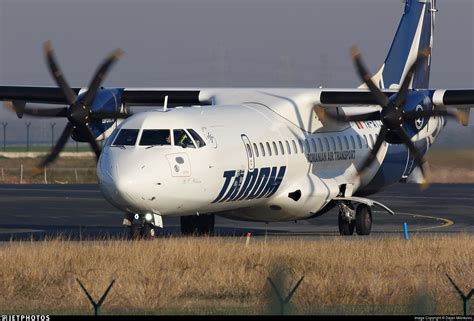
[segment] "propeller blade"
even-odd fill
[[[101,153],[101,149],[92,133],[88,127],[84,125],[79,128],[80,132],[85,138],[89,143],[92,149],[96,155],[97,161],[99,158]]]
[[[90,119],[94,120],[109,119],[124,119],[131,116],[132,115],[127,113],[113,112],[95,112],[90,115]]]
[[[411,120],[423,117],[441,116],[445,116],[455,118],[459,121],[461,121],[460,116],[458,113],[447,109],[435,109],[431,110],[424,110],[412,111],[404,113],[403,116],[404,119]]]
[[[63,73],[58,64],[54,54],[51,41],[44,42],[44,50],[50,73],[56,82],[59,87],[60,87],[66,98],[68,103],[71,105],[76,101],[77,97],[76,93],[71,89],[64,76]]]
[[[414,144],[410,138],[402,128],[399,128],[396,132],[399,137],[408,148],[410,152],[413,156],[414,157],[414,161],[419,168],[423,176],[424,180],[423,186],[427,186],[426,175],[425,161],[423,155],[419,152]]]
[[[408,94],[410,84],[413,78],[414,74],[420,63],[430,55],[431,51],[429,48],[425,48],[419,53],[416,59],[409,69],[403,80],[402,84],[398,92],[394,103],[396,107],[397,106],[402,106],[405,101]]]
[[[387,128],[384,124],[380,130],[379,134],[373,148],[370,150],[369,154],[362,165],[358,170],[359,174],[360,177],[364,171],[375,161],[377,154],[385,140],[385,137],[387,133]]]
[[[99,88],[111,66],[123,55],[123,51],[121,49],[117,49],[108,56],[103,62],[97,70],[89,85],[88,90],[83,101],[83,105],[87,106],[91,105],[96,95]]]
[[[325,113],[325,117],[327,117],[340,122],[362,121],[366,121],[370,120],[374,121],[377,120],[381,120],[381,117],[380,112],[371,112],[373,113],[369,113],[357,115],[352,115],[348,116],[344,115],[333,115],[329,113]]]
[[[25,107],[19,110],[16,105],[10,102],[5,102],[5,107],[10,110],[17,112],[17,116],[19,112],[21,112],[21,116],[26,115],[40,117],[67,117],[67,113],[68,107],[54,108],[43,108],[42,106],[32,105],[28,105],[32,107]]]
[[[40,169],[45,167],[56,159],[59,154],[64,147],[68,140],[73,130],[73,126],[72,124],[68,122],[59,139],[56,144],[53,148],[48,156],[42,161],[38,167]]]
[[[389,100],[380,90],[373,82],[370,75],[362,61],[361,56],[359,50],[356,46],[353,46],[351,50],[352,58],[355,64],[358,73],[360,77],[368,87],[372,93],[377,102],[380,106],[385,107],[389,104]]]
[[[25,102],[11,101],[4,101],[4,107],[9,110],[16,113],[17,117],[20,119],[23,117],[26,104]]]

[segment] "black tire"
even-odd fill
[[[356,213],[356,233],[359,235],[369,235],[371,231],[372,223],[372,216],[370,207],[364,204],[360,204],[357,208]]]
[[[146,223],[142,229],[141,232],[142,232],[141,235],[144,239],[152,239],[155,237],[156,233],[155,228],[152,224],[148,223]]]
[[[212,235],[214,231],[215,219],[214,215],[202,215],[198,217],[197,216],[198,220],[197,229],[198,235]]]
[[[194,215],[192,216],[183,216],[180,218],[181,224],[181,231],[183,235],[210,235],[214,232],[214,228],[215,220],[214,215]]]
[[[338,217],[338,223],[339,231],[340,235],[344,236],[348,236],[353,235],[354,231],[355,225],[354,221],[349,222],[343,218],[341,214],[339,214]]]
[[[180,221],[181,233],[184,235],[190,235],[194,234],[195,226],[193,218],[195,216],[182,216],[180,217]]]
[[[134,240],[139,239],[141,235],[141,226],[138,224],[132,224],[129,228],[129,234],[131,239]]]

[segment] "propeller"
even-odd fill
[[[42,160],[37,169],[45,167],[54,161],[65,146],[71,134],[76,133],[86,140],[90,145],[98,160],[101,152],[101,149],[88,126],[89,122],[96,120],[109,119],[116,119],[127,118],[131,114],[119,112],[96,112],[92,110],[91,106],[98,91],[105,77],[112,66],[123,54],[122,50],[118,49],[112,52],[102,63],[96,71],[90,82],[87,92],[84,95],[78,96],[75,91],[71,88],[66,80],[54,54],[52,45],[50,41],[44,43],[44,51],[49,71],[58,86],[61,90],[69,106],[65,107],[45,109],[37,105],[27,105],[23,102],[19,102],[13,101],[6,104],[7,108],[15,111],[20,119],[24,114],[39,117],[64,117],[69,120],[58,140],[47,157]]]
[[[407,99],[410,90],[409,87],[415,72],[424,59],[428,58],[431,52],[429,48],[421,50],[416,59],[408,70],[402,82],[399,90],[393,99],[389,99],[375,84],[361,59],[361,55],[357,47],[353,47],[351,50],[353,60],[358,74],[370,90],[375,100],[382,108],[380,112],[374,112],[363,114],[346,116],[342,115],[332,115],[328,113],[326,116],[341,122],[354,121],[377,120],[382,121],[382,126],[373,147],[364,161],[358,169],[359,177],[367,170],[376,159],[377,154],[384,142],[395,142],[405,144],[413,156],[416,165],[420,170],[423,176],[424,181],[423,185],[427,186],[426,177],[427,168],[425,160],[422,153],[418,150],[403,127],[405,121],[412,121],[422,117],[443,116],[459,118],[458,114],[447,109],[419,110],[406,112],[403,107]]]

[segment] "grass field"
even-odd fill
[[[126,241],[116,240],[69,242],[60,239],[40,242],[11,242],[0,247],[0,258],[3,263],[0,268],[0,310],[4,313],[59,313],[92,314],[92,308],[75,280],[79,278],[97,300],[112,280],[116,281],[103,307],[103,314],[167,314],[171,313],[258,314],[275,312],[273,295],[267,277],[271,276],[285,293],[300,277],[305,276],[292,301],[289,312],[299,314],[462,314],[462,303],[444,275],[449,274],[465,293],[474,286],[474,237],[469,235],[455,236],[415,236],[409,241],[396,238],[374,239],[333,237],[311,241],[300,239],[252,239],[248,247],[243,238],[166,238],[149,241]]]

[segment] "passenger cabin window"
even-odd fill
[[[277,146],[275,142],[272,142],[274,152],[275,156],[278,156],[278,151]]]
[[[352,149],[356,149],[355,141],[352,135],[351,134],[350,138],[352,146]]]
[[[311,138],[311,145],[313,149],[313,153],[314,151],[316,154],[317,150],[316,144],[313,138]]]
[[[198,148],[204,147],[206,145],[204,141],[197,132],[192,129],[187,129],[189,133],[190,133],[196,144]]]
[[[115,140],[113,144],[113,146],[131,146],[135,145],[138,136],[139,130],[137,129],[122,129]]]
[[[347,149],[351,148],[349,147],[349,143],[347,137],[346,136],[342,137],[344,138],[344,142],[345,142],[346,149]]]
[[[325,146],[327,151],[331,150],[330,149],[329,146],[329,142],[327,138],[328,137],[324,137]]]
[[[340,137],[338,135],[337,137],[338,145],[340,150],[343,150],[342,142]]]
[[[170,130],[154,129],[143,129],[139,144],[141,146],[148,146],[171,145],[171,134]]]
[[[336,151],[336,146],[334,137],[331,136],[330,138],[331,140],[333,151]]]
[[[316,139],[318,140],[318,143],[320,151],[323,152],[324,150],[322,142],[320,138]]]
[[[358,134],[357,136],[358,144],[360,149],[362,149],[362,143],[361,138]]]
[[[294,154],[297,154],[298,152],[295,140],[292,140],[293,150]]]
[[[259,143],[262,156],[263,157],[265,157],[265,152],[264,145],[261,143]]]
[[[375,147],[374,146],[374,139],[372,134],[369,135],[369,136],[371,144],[371,148]]]
[[[304,153],[303,141],[302,140],[298,140],[299,142],[300,148],[300,152],[303,153]]]
[[[291,155],[291,150],[289,142],[287,140],[285,141],[287,149],[287,153]]]
[[[266,145],[269,157],[270,156],[272,156],[271,147],[270,149],[270,145],[267,141],[266,144]]]
[[[281,155],[284,155],[285,154],[282,142],[280,141],[279,140],[279,144]]]
[[[189,136],[184,130],[180,129],[175,129],[174,131],[173,129],[174,142],[175,146],[179,146],[183,148],[195,148],[195,146],[192,140]]]
[[[310,152],[310,147],[308,139],[305,139],[305,145],[306,153],[309,154]]]
[[[368,142],[366,135],[363,135],[363,137],[365,141],[365,147],[368,148],[369,147]]]
[[[259,157],[259,154],[257,146],[255,143],[253,143],[254,151],[255,156],[258,157]]]

